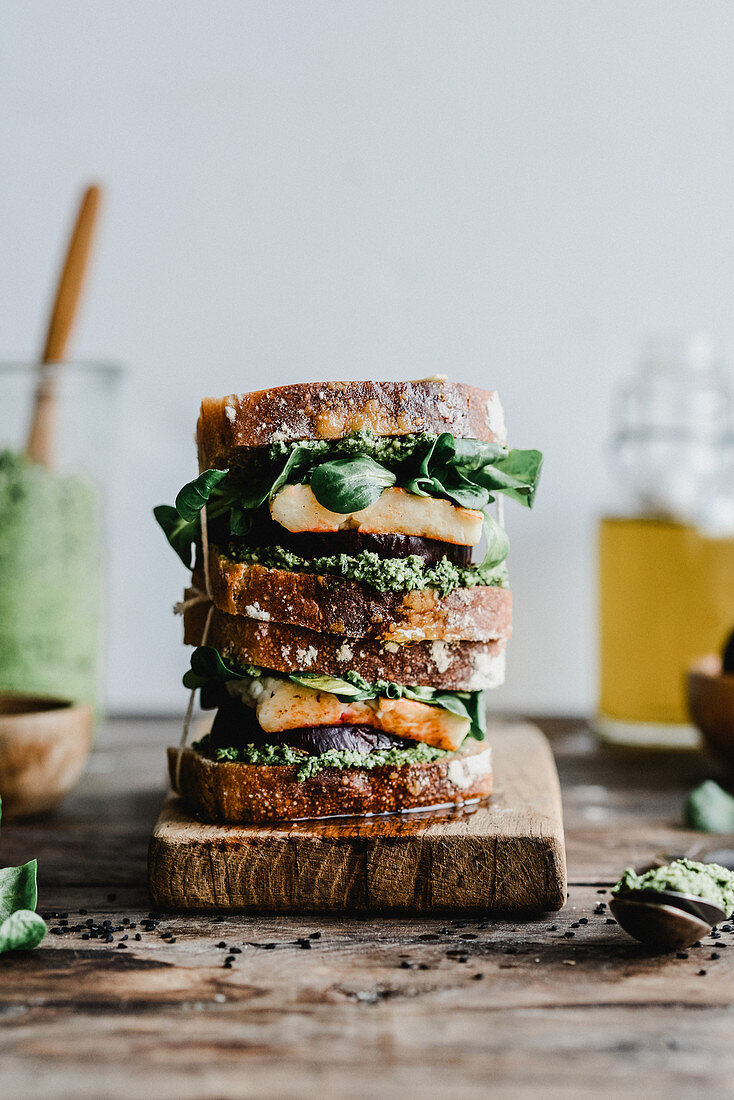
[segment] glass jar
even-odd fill
[[[44,368],[53,390],[50,442],[51,458],[49,467],[28,460],[25,451],[39,375],[37,364],[0,364],[0,690],[48,695],[91,703],[99,712],[103,699],[102,687],[106,598],[105,501],[114,444],[119,367],[105,364],[63,363]]]
[[[734,624],[734,528],[719,525],[716,531],[706,517],[722,517],[721,490],[732,461],[732,387],[707,337],[695,336],[684,338],[668,337],[651,341],[636,375],[621,386],[614,403],[615,425],[611,455],[627,500],[619,514],[602,518],[599,535],[600,710],[596,725],[603,740],[638,747],[688,748],[698,746],[698,735],[689,722],[685,688],[685,670],[699,656],[719,648]]]

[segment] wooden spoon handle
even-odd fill
[[[87,188],[81,202],[58,283],[41,362],[46,365],[62,361],[75,316],[84,280],[100,198],[100,188],[94,185]],[[30,459],[50,467],[53,463],[56,403],[53,372],[47,369],[41,371],[36,391],[28,440],[27,454]]]

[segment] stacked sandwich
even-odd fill
[[[531,506],[541,465],[539,452],[508,450],[502,409],[497,394],[436,378],[412,382],[340,382],[303,384],[203,401],[198,424],[199,476],[180,491],[175,505],[156,508],[156,518],[193,577],[183,603],[186,643],[195,646],[184,682],[214,714],[210,730],[194,747],[168,751],[173,784],[198,813],[212,821],[243,822],[388,812],[471,801],[492,793],[491,750],[485,739],[484,690],[502,683],[505,645],[511,629],[511,600],[505,564],[508,542],[497,510],[501,494]]]

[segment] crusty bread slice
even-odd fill
[[[236,465],[247,458],[247,449],[281,441],[289,442],[304,439],[337,439],[357,430],[369,429],[381,436],[401,435],[424,431],[438,432],[449,431],[455,436],[505,443],[506,435],[503,412],[497,393],[435,377],[418,381],[367,381],[304,383],[219,398],[206,398],[202,403],[198,426],[199,461],[201,470]]]
[[[505,640],[482,642],[424,641],[408,645],[322,633],[287,624],[261,621],[243,616],[234,616],[215,609],[210,620],[207,643],[217,648],[222,656],[237,664],[250,664],[280,672],[307,672],[342,677],[349,671],[355,672],[368,681],[386,680],[408,685],[424,685],[447,690],[483,690],[495,687],[503,682],[505,665]],[[184,616],[184,643],[192,645],[201,645],[208,606],[202,603],[189,607]],[[194,593],[188,589],[185,598],[189,599]]]
[[[258,621],[288,623],[311,630],[340,634],[350,638],[374,638],[401,643],[429,640],[458,641],[494,641],[509,638],[511,631],[512,596],[510,591],[494,585],[455,589],[444,597],[432,589],[403,592],[379,592],[359,583],[341,578],[294,572],[234,562],[213,546],[209,547],[209,575],[213,601],[216,607],[230,615],[243,615]],[[204,590],[204,577],[198,569],[194,572],[194,585]]]
[[[328,768],[307,779],[298,781],[298,765],[256,765],[228,762],[215,762],[192,749],[183,750],[179,777],[180,793],[192,808],[206,820],[216,823],[238,824],[325,817],[391,813],[412,809],[427,808],[485,798],[492,792],[491,750],[485,742],[470,741],[466,748],[433,762],[382,766],[372,769]],[[168,748],[168,759],[171,782],[175,784],[177,749]]]

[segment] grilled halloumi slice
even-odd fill
[[[482,537],[483,516],[481,511],[458,507],[445,500],[418,496],[399,488],[386,488],[376,502],[361,510],[346,514],[331,512],[319,503],[308,485],[287,485],[277,493],[270,503],[271,517],[291,532],[307,532],[330,533],[351,529],[374,534],[400,534],[434,539],[460,545],[475,546]]]
[[[264,677],[254,682],[258,686],[252,694],[258,721],[265,732],[274,732],[311,726],[364,725],[399,736],[449,750],[457,749],[470,730],[470,721],[445,709],[404,698],[394,700],[381,697],[357,702],[343,702],[334,694],[305,687],[274,677]]]

